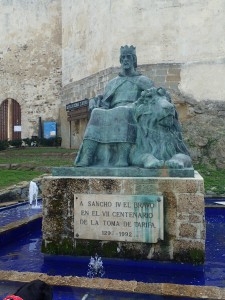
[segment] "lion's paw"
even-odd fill
[[[152,158],[150,159],[145,161],[144,166],[146,168],[153,169],[162,168],[164,166],[164,162],[163,160],[153,159]]]
[[[184,164],[183,162],[176,159],[171,159],[167,161],[166,160],[165,165],[169,168],[178,169],[182,169],[184,168]]]

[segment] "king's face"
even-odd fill
[[[126,69],[130,69],[132,68],[134,63],[133,61],[133,57],[132,55],[128,53],[125,53],[121,55],[121,64],[123,68],[123,69],[128,70]]]

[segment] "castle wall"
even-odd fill
[[[130,44],[136,45],[139,69],[153,80],[156,86],[164,86],[170,91],[176,104],[182,125],[184,138],[190,148],[192,156],[195,162],[215,162],[218,167],[225,167],[225,136],[224,132],[225,122],[224,118],[225,110],[225,87],[223,83],[225,76],[225,43],[223,38],[222,29],[225,24],[225,9],[223,0],[208,1],[202,0],[197,1],[183,0],[140,0],[126,0],[122,1],[116,0],[77,1],[65,0],[62,9],[63,31],[62,68],[63,72],[62,107],[69,103],[91,97],[103,92],[105,86],[109,79],[116,76],[119,65],[119,50],[121,45]],[[82,138],[87,120],[71,122],[71,129],[69,133],[69,122],[63,122],[62,129],[65,134],[62,146],[70,145],[77,148]],[[66,120],[66,113],[62,110],[62,114]]]
[[[223,0],[208,1],[202,0],[197,1],[179,0],[140,0],[123,0],[122,2],[119,0],[99,0],[93,1],[65,0],[63,6],[63,85],[66,85],[72,81],[76,81],[113,66],[119,66],[118,51],[121,45],[128,44],[132,44],[137,47],[138,61],[139,65],[148,64],[173,63],[192,64],[201,62],[203,69],[208,63],[217,62],[216,66],[220,68],[219,64],[223,62],[225,46],[225,42],[223,38],[223,28],[225,24],[224,14],[225,9]],[[216,74],[215,69],[212,73]]]
[[[0,5],[1,16],[0,24],[0,105],[6,98],[11,98],[17,101],[21,105],[22,119],[22,138],[27,138],[38,134],[38,117],[42,117],[42,121],[50,120],[54,120],[58,121],[59,111],[61,83],[61,0],[55,0],[35,1],[29,0],[1,0]]]

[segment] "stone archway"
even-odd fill
[[[0,106],[0,140],[12,140],[21,139],[21,111],[20,104],[15,100],[10,98],[3,101]]]

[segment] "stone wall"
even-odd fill
[[[200,0],[196,1],[190,0],[145,0],[98,0],[94,1],[88,0],[82,2],[78,0],[64,0],[62,8],[63,32],[63,86],[79,80],[105,69],[119,65],[118,51],[121,45],[132,44],[137,47],[138,65],[168,63],[178,63],[187,64],[187,69],[193,64],[201,62],[203,67],[209,63],[213,64],[215,69],[221,69],[219,63],[223,63],[225,46],[222,29],[225,24],[225,9],[223,0]],[[201,76],[207,76],[202,69]],[[217,75],[214,69],[213,74]]]
[[[44,178],[42,183],[43,187],[42,197],[43,199],[43,221],[42,225],[43,237],[43,251],[47,253],[63,254],[84,255],[92,256],[96,254],[106,257],[128,258],[187,261],[198,263],[204,261],[205,243],[204,197],[204,187],[202,178],[196,171],[195,178],[160,178],[132,177],[128,178],[114,177],[70,177],[50,176]],[[163,217],[164,239],[155,243],[125,242],[121,242],[114,241],[112,237],[108,241],[90,240],[82,240],[74,237],[75,225],[74,227],[75,209],[75,195],[84,195],[88,201],[88,194],[95,195],[101,195],[104,200],[104,195],[115,195],[113,200],[118,201],[124,195],[152,195],[163,196],[164,202],[164,213]],[[90,217],[91,219],[91,212],[84,217],[87,222],[87,230],[96,230],[95,225],[91,224]],[[111,220],[113,216],[109,214],[107,220]],[[93,207],[89,209],[97,210],[99,208]],[[148,208],[141,212],[149,212]],[[108,230],[107,228],[101,227],[101,230]],[[121,211],[126,211],[126,208],[121,208]],[[141,221],[146,221],[146,219],[137,219]]]
[[[26,0],[12,0],[8,1],[2,0],[0,4],[1,17],[0,24],[0,104],[8,98],[12,98],[20,104],[22,113],[22,138],[30,137],[33,135],[38,135],[38,117],[41,117],[43,121],[52,120],[59,121],[59,110],[61,86],[61,53],[62,45],[61,41],[62,37],[61,32],[61,0],[55,0],[36,1]]]

